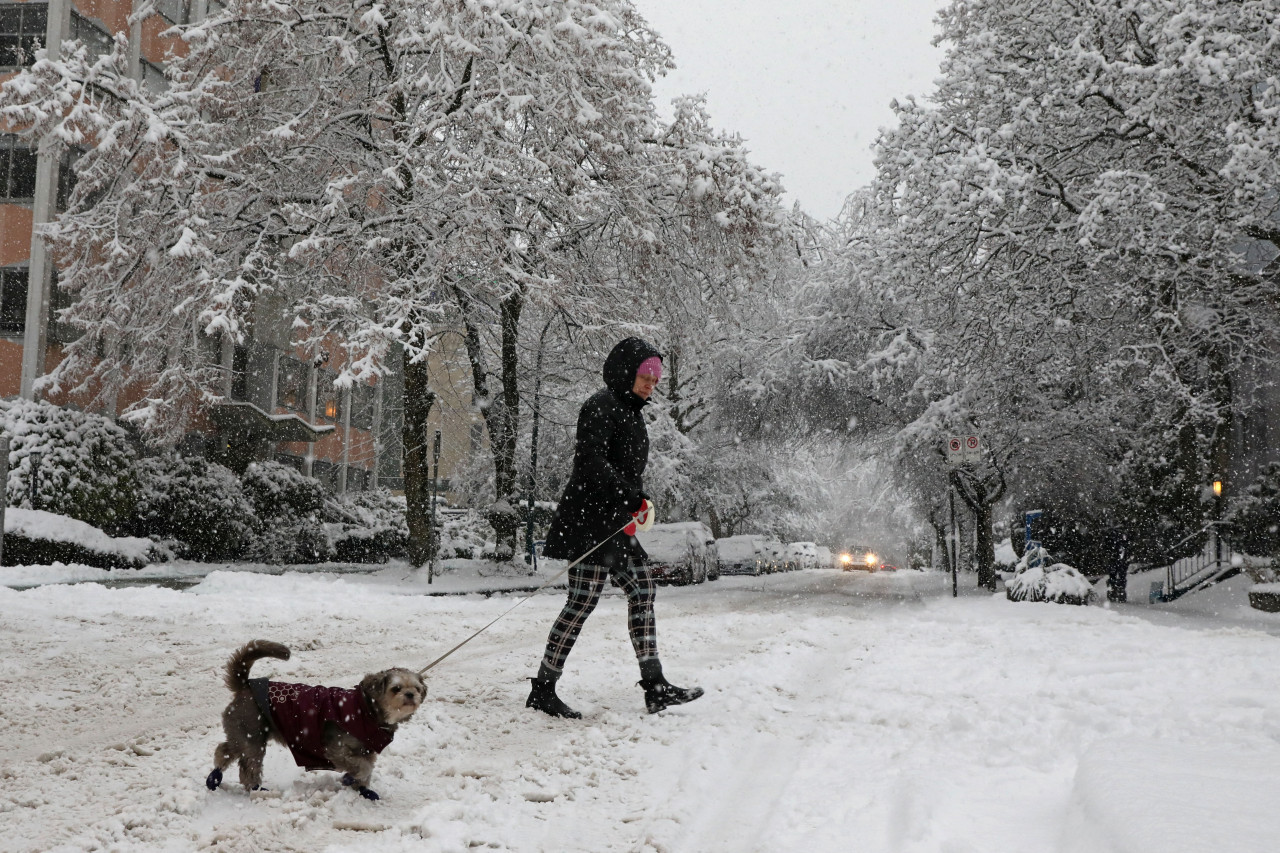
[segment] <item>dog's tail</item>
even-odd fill
[[[250,670],[254,662],[259,659],[268,657],[287,661],[291,655],[290,649],[282,644],[264,640],[255,640],[244,645],[234,653],[226,665],[224,682],[229,689],[234,692],[247,689]]]

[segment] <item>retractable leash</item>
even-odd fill
[[[419,676],[424,675],[522,604],[552,584],[610,540],[619,533],[625,532],[632,534],[637,530],[648,530],[652,525],[653,513],[649,504],[650,511],[646,514],[642,511],[621,527],[571,563],[543,584],[442,655],[417,672]],[[643,514],[646,519],[640,523],[637,517]]]

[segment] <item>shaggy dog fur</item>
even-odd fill
[[[247,791],[261,788],[263,761],[268,741],[273,740],[295,750],[287,741],[272,714],[262,712],[251,687],[249,675],[253,662],[264,657],[288,660],[292,654],[286,646],[271,641],[257,640],[248,643],[234,653],[226,665],[224,682],[234,695],[221,716],[226,739],[215,748],[214,769],[205,781],[211,791],[221,784],[223,771],[234,761],[239,761],[239,780]],[[379,796],[368,787],[377,754],[390,740],[399,724],[409,719],[425,699],[426,687],[423,679],[411,670],[393,668],[365,676],[357,689],[383,743],[373,747],[329,719],[323,722],[323,757],[332,768],[344,773],[343,784],[353,786],[367,799],[376,800]]]

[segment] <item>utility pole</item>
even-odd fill
[[[20,397],[29,400],[35,400],[35,383],[44,372],[48,342],[47,337],[52,291],[52,270],[41,229],[55,217],[60,157],[51,151],[38,151],[36,177],[32,209],[32,233],[29,252],[28,285],[20,379]],[[67,0],[49,0],[45,45],[47,59],[54,61],[60,58],[61,42],[69,32],[71,1]]]

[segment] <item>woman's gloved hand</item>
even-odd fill
[[[642,502],[640,509],[632,513],[632,521],[627,524],[623,531],[630,536],[634,536],[637,531],[649,531],[653,526],[656,514],[653,504],[649,499],[645,498]]]

